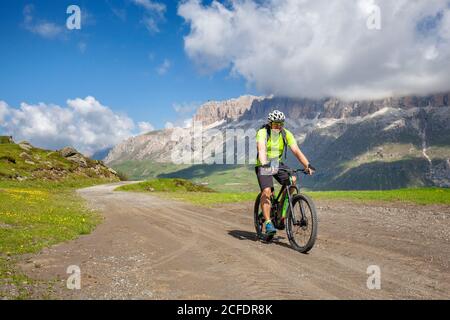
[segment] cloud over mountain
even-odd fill
[[[178,14],[189,23],[190,29],[184,40],[185,51],[201,68],[214,72],[231,67],[232,73],[239,74],[263,93],[294,97],[304,97],[317,98],[325,96],[333,96],[350,99],[380,98],[393,95],[424,94],[448,90],[450,85],[450,3],[445,0],[418,1],[400,0],[396,1],[384,0],[321,0],[309,1],[287,0],[269,0],[265,1],[243,0],[228,2],[224,4],[215,1],[205,6],[200,0],[188,0],[179,5]],[[367,27],[379,11],[380,29]]]

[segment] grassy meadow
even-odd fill
[[[46,293],[38,297],[34,296],[35,287],[38,283],[26,277],[17,270],[15,264],[22,254],[38,252],[45,247],[61,242],[73,239],[81,235],[90,233],[101,220],[100,215],[87,209],[83,200],[73,191],[77,188],[86,187],[101,183],[101,180],[84,178],[86,179],[73,179],[56,182],[43,181],[39,180],[33,181],[0,181],[0,298],[14,299],[47,298]]]

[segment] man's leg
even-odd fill
[[[261,175],[260,168],[256,168],[255,167],[259,185],[261,190],[261,207],[265,221],[266,234],[272,236],[276,233],[276,230],[271,222],[270,218],[271,202],[271,197],[273,185],[273,179],[272,175]]]
[[[266,238],[269,240],[276,234],[276,230],[270,218],[271,204],[271,197],[272,189],[271,187],[268,187],[264,188],[261,194],[261,206],[265,220],[265,229],[266,235],[270,238]]]
[[[261,194],[261,207],[265,221],[266,221],[270,220],[270,216],[271,202],[270,200],[272,191],[270,187],[263,189],[262,193]]]
[[[296,187],[295,189],[297,177],[296,176],[292,176],[292,188],[291,186],[290,191],[291,195],[295,193],[296,191]]]

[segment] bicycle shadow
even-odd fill
[[[285,237],[281,236],[275,236],[271,241],[267,241],[263,239],[260,239],[255,232],[251,232],[240,230],[230,230],[232,231],[228,231],[228,234],[239,240],[247,240],[251,241],[258,242],[258,241],[264,244],[274,244],[287,248],[294,250],[293,249],[289,244],[279,241],[286,239]]]

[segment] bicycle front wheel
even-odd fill
[[[308,253],[313,247],[316,240],[318,228],[318,220],[315,207],[313,201],[307,195],[299,194],[293,197],[291,210],[289,210],[286,221],[286,229],[289,241],[294,249],[302,253]]]

